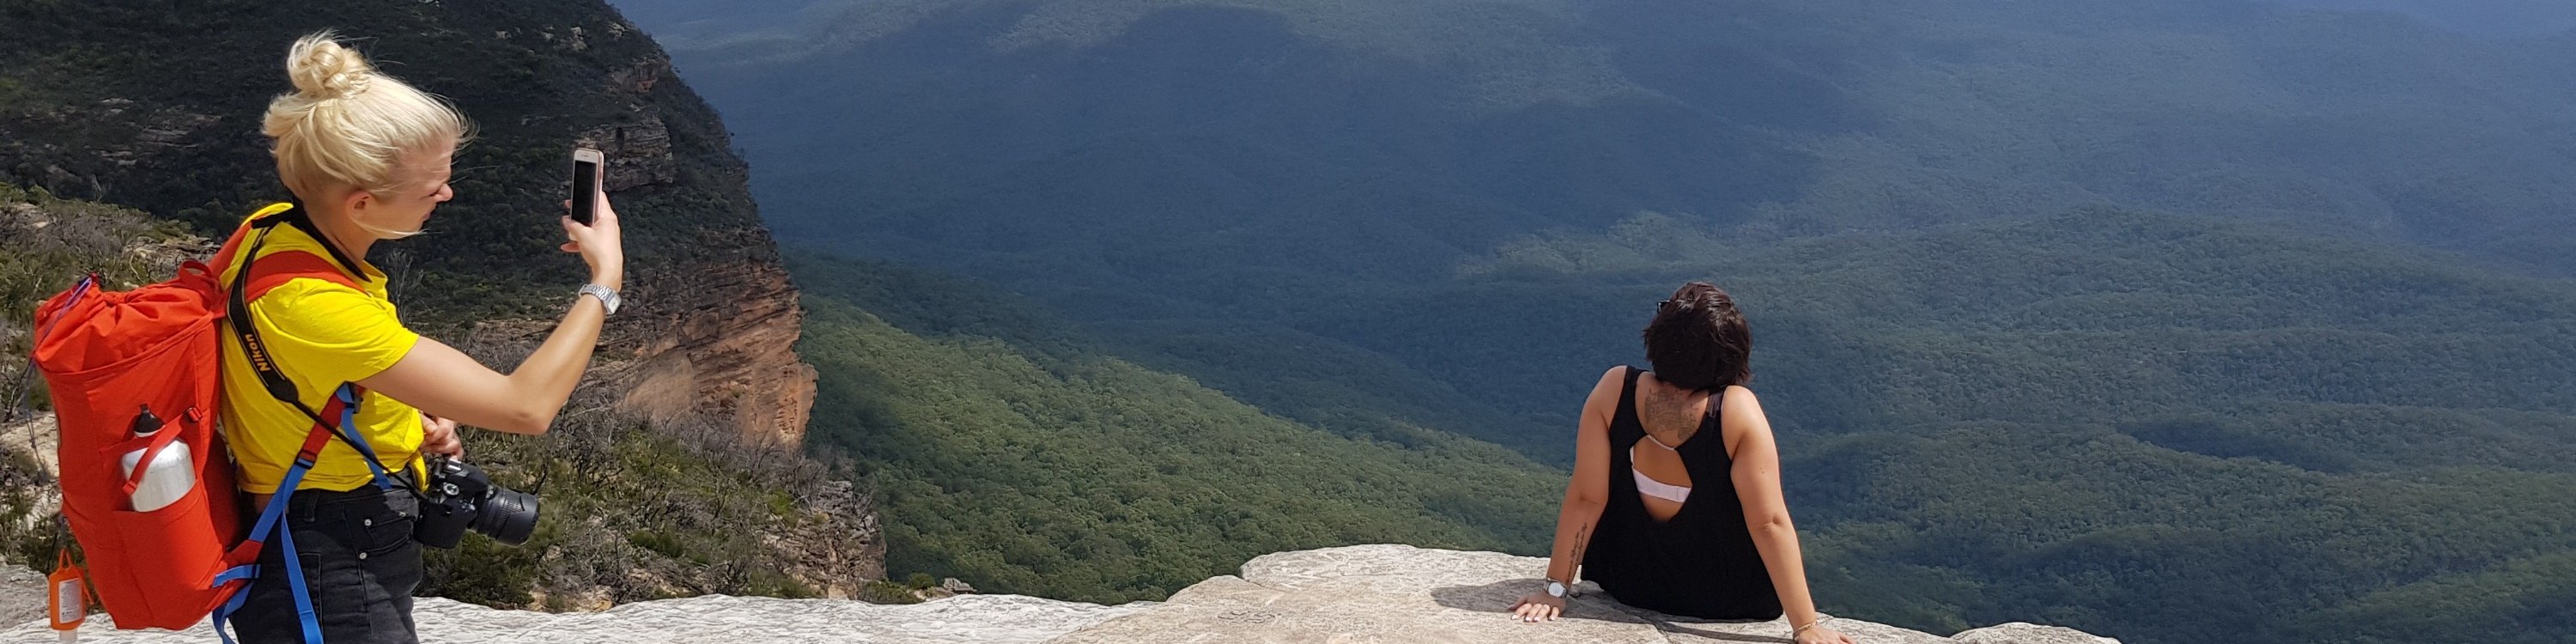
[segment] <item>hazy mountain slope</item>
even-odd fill
[[[2286,9],[2236,0],[2171,3],[1834,2],[1412,2],[1381,3],[1073,2],[815,3],[802,16],[840,11],[797,44],[679,50],[680,59],[727,111],[769,169],[759,183],[781,225],[882,252],[990,275],[1084,285],[1127,283],[1203,301],[1204,290],[1155,266],[1222,269],[1231,280],[1346,273],[1367,277],[1417,277],[1489,247],[1494,232],[1603,225],[1641,209],[1697,214],[1760,231],[1833,231],[2054,212],[2090,201],[2314,221],[2540,262],[2558,261],[2531,234],[2562,230],[2576,193],[2556,186],[2549,169],[2576,134],[2560,105],[2576,86],[2565,40],[2480,41],[2388,15]]]
[[[1738,293],[1766,350],[1756,357],[1757,376],[1773,390],[1814,391],[1818,428],[1852,432],[1922,418],[1987,418],[2030,421],[2118,418],[2262,401],[2410,405],[2573,413],[2576,403],[2558,384],[2576,376],[2567,322],[2576,302],[2567,280],[2497,276],[2470,262],[2405,248],[2310,238],[2304,234],[2198,218],[2095,209],[2036,221],[1969,225],[1921,233],[1859,235],[1765,246],[1739,245],[1698,234],[1685,222],[1643,216],[1610,235],[1538,238],[1512,245],[1470,277],[1409,292],[1359,293],[1343,306],[1318,311],[1267,310],[1287,324],[1328,336],[1366,338],[1363,345],[1433,372],[1474,379],[1467,389],[1535,403],[1579,397],[1581,384],[1552,376],[1636,351],[1633,331],[1649,317],[1651,303],[1685,278],[1711,278]],[[1513,369],[1466,369],[1484,363],[1511,364]]]
[[[1107,355],[1017,297],[982,285],[888,265],[806,257],[793,267],[813,288],[805,301],[815,311],[800,352],[820,368],[823,385],[811,436],[848,456],[883,492],[891,570],[958,576],[984,590],[1104,602],[1157,598],[1258,555],[1282,550],[1389,541],[1540,553],[1554,516],[1546,503],[1563,488],[1561,477],[1507,450],[1417,428],[1394,428],[1379,437],[1348,438],[1269,415],[1175,375],[1153,371]]]

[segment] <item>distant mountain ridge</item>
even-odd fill
[[[1527,2],[811,2],[756,44],[711,44],[677,54],[739,122],[743,142],[775,167],[757,179],[787,230],[831,236],[853,210],[872,233],[845,241],[933,265],[997,264],[1021,274],[1133,280],[1156,293],[1180,288],[1149,270],[1063,262],[1099,250],[1221,248],[1231,266],[1323,261],[1361,276],[1418,276],[1491,247],[1489,232],[1601,227],[1640,210],[1689,214],[1757,234],[1907,227],[2001,216],[2039,216],[2095,203],[2306,221],[2543,264],[2558,262],[2571,194],[2546,172],[2576,129],[2559,105],[2574,90],[2566,40],[2482,41],[2371,13],[2303,11],[2247,0],[2170,3],[1953,1],[1906,11],[1868,2]],[[768,134],[767,123],[797,124],[797,135]],[[870,141],[862,154],[831,142]]]
[[[2576,5],[2550,0],[2276,0],[2289,6],[2307,6],[2343,10],[2374,10],[2400,13],[2436,24],[2473,33],[2520,37],[2562,35],[2576,27]]]

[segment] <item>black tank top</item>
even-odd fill
[[[1731,459],[1727,453],[1718,414],[1719,398],[1713,398],[1700,430],[1676,449],[1691,478],[1692,492],[1671,520],[1659,523],[1647,511],[1635,483],[1629,449],[1646,437],[1635,404],[1640,369],[1629,368],[1610,432],[1609,497],[1584,556],[1581,577],[1594,581],[1621,603],[1670,614],[1713,619],[1774,619],[1783,614],[1775,590],[1750,534],[1731,477]]]

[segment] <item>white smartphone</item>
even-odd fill
[[[593,223],[601,186],[602,155],[598,150],[587,148],[577,148],[572,152],[573,166],[571,192],[571,217],[577,222],[586,226]]]

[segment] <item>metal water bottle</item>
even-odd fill
[[[140,448],[123,454],[120,459],[122,474],[130,479],[139,465],[146,473],[130,497],[130,505],[135,512],[149,512],[168,506],[183,497],[195,483],[192,453],[186,442],[182,440],[169,443],[147,464],[139,464],[149,448]],[[133,421],[131,428],[134,438],[148,438],[161,430],[164,423],[145,405]]]

